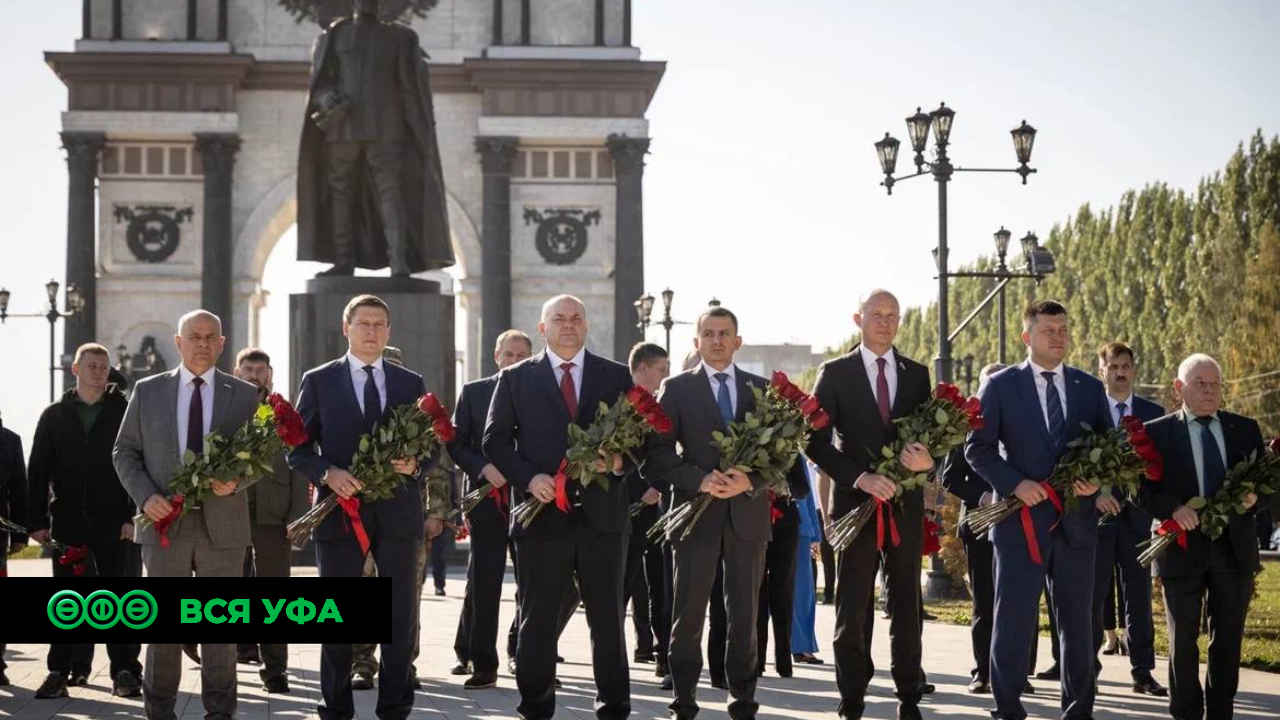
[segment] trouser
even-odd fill
[[[500,518],[488,518],[481,520],[471,519],[470,550],[464,599],[454,645],[455,656],[462,663],[471,663],[475,673],[497,672],[499,662],[497,640],[502,591],[506,568],[509,542],[507,524]],[[514,656],[514,647],[507,655]]]
[[[1117,594],[1124,609],[1125,642],[1133,675],[1140,678],[1147,675],[1155,668],[1154,634],[1151,599],[1151,572],[1139,562],[1138,536],[1126,527],[1115,527],[1100,531],[1095,559],[1095,585],[1094,589],[1093,638],[1095,654],[1101,649],[1103,642],[1103,626],[1107,607],[1110,606],[1114,615],[1116,605],[1111,593],[1102,595],[1110,587],[1119,587]],[[1112,629],[1120,624],[1118,616],[1111,624]]]
[[[247,549],[245,559],[245,577],[272,578],[290,578],[292,548],[288,539],[285,525],[262,525],[254,523],[251,528],[252,546]],[[270,643],[254,644],[250,643],[237,645],[237,653],[257,651],[263,666],[259,673],[262,680],[285,676],[287,669],[288,645],[283,643]]]
[[[760,587],[760,603],[757,615],[757,672],[763,674],[767,653],[769,621],[772,617],[775,645],[775,670],[781,675],[786,676],[792,673],[791,641],[799,528],[798,523],[782,528],[775,525],[772,538],[767,547],[764,577]]]
[[[971,672],[972,679],[989,683],[990,673],[991,641],[993,628],[995,595],[994,582],[994,548],[989,540],[972,538],[966,533],[962,538],[966,552],[968,569],[972,592],[971,643],[975,666]]]
[[[408,274],[404,201],[401,191],[401,143],[353,142],[325,142],[324,149],[326,166],[325,177],[332,205],[330,218],[336,267],[351,267],[355,261],[356,231],[355,220],[358,204],[365,195],[359,183],[371,180],[377,199],[377,206],[387,244],[388,261],[393,274]]]

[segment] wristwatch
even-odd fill
[[[326,468],[319,479],[318,484],[322,486],[327,486],[329,475],[332,467],[328,467],[330,468]]]

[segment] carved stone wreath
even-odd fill
[[[588,226],[600,223],[601,215],[598,210],[588,210],[573,208],[551,208],[540,210],[526,206],[523,217],[526,226],[537,223],[535,234],[535,247],[543,258],[549,263],[559,265],[567,265],[576,262],[585,252],[588,242]]]
[[[353,4],[351,0],[278,0],[279,4],[294,17],[295,21],[300,23],[307,19],[316,22],[325,28],[337,18],[353,14]],[[379,18],[385,22],[396,22],[409,17],[425,18],[430,10],[438,4],[439,0],[381,0],[379,10]]]
[[[190,207],[179,209],[173,206],[139,205],[131,207],[118,205],[113,209],[116,222],[129,222],[126,232],[126,241],[130,250],[138,260],[150,263],[159,263],[169,258],[176,251],[181,239],[180,225],[193,217],[194,209]]]

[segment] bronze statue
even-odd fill
[[[336,20],[322,33],[314,45],[310,82],[299,157],[298,182],[298,259],[331,263],[333,267],[320,275],[351,275],[356,267],[371,269],[390,267],[394,278],[454,264],[427,66],[415,31],[403,26],[378,20],[378,0],[354,0],[354,15]]]

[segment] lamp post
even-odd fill
[[[902,177],[894,177],[900,143],[888,133],[874,144],[884,178],[881,184],[890,195],[896,182],[931,174],[938,186],[938,243],[934,252],[938,275],[938,354],[935,360],[935,375],[938,382],[952,382],[951,334],[949,330],[948,303],[948,281],[951,276],[948,270],[948,202],[947,187],[955,172],[1010,172],[1020,175],[1025,186],[1028,176],[1037,171],[1029,166],[1036,130],[1023,121],[1019,127],[1011,131],[1018,168],[961,168],[953,165],[947,152],[956,111],[941,103],[938,109],[926,114],[918,107],[916,113],[906,119],[916,172]],[[940,556],[935,552],[931,558],[926,594],[931,598],[949,597],[951,583]],[[933,161],[926,160],[925,155],[931,130],[934,138]]]
[[[657,324],[665,329],[665,348],[670,354],[672,328],[676,325],[688,325],[693,323],[685,321],[675,320],[672,315],[672,306],[675,292],[668,288],[660,292],[663,311],[663,317],[655,323],[652,317],[656,302],[655,298],[647,293],[632,303],[636,309],[638,318],[637,325],[643,336],[650,325]]]
[[[87,302],[79,289],[73,284],[67,285],[64,302],[64,311],[59,311],[57,307],[57,298],[60,285],[57,281],[52,279],[45,285],[48,301],[47,310],[43,313],[9,314],[8,309],[11,293],[6,289],[0,288],[0,325],[11,317],[36,318],[44,317],[49,323],[50,332],[49,341],[49,402],[54,402],[56,374],[64,369],[57,365],[55,352],[56,326],[57,320],[71,317],[85,310]]]

